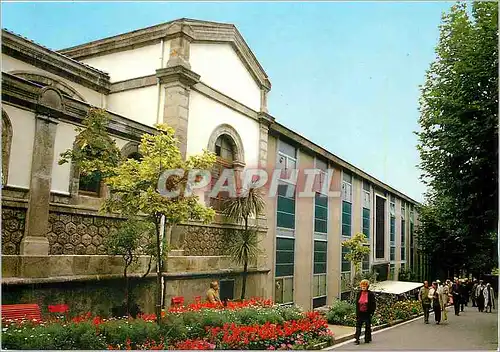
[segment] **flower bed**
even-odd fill
[[[412,300],[400,301],[395,301],[394,299],[388,298],[377,297],[377,308],[375,313],[372,317],[372,323],[374,326],[392,323],[398,320],[407,320],[422,312],[421,304],[417,301]],[[336,301],[327,313],[326,318],[330,324],[350,326],[356,326],[356,320],[355,305],[345,301]]]
[[[161,327],[156,324],[154,315],[143,315],[139,318],[105,319],[87,314],[71,318],[55,317],[43,322],[3,322],[2,345],[4,349],[131,349],[143,350],[164,349],[189,350],[210,349],[312,349],[319,344],[332,345],[333,337],[327,326],[327,321],[315,312],[302,313],[298,308],[274,306],[271,301],[254,299],[228,305],[228,307],[214,306],[203,303],[195,303],[187,306],[170,309],[162,318]]]

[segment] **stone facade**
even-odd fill
[[[20,254],[20,247],[21,241],[24,235],[25,224],[26,214],[26,209],[22,208],[17,208],[7,207],[3,206],[2,209],[2,255],[16,255]]]
[[[107,234],[116,232],[122,220],[97,216],[83,215],[73,215],[69,213],[64,213],[50,212],[49,217],[49,224],[47,236],[49,242],[51,255],[85,255],[106,254],[107,252],[104,242]]]

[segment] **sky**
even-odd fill
[[[417,201],[423,201],[424,186],[419,179],[417,137],[413,132],[418,130],[419,85],[424,84],[426,71],[435,57],[434,49],[439,37],[439,26],[443,12],[448,11],[453,2],[361,2],[102,2],[2,3],[2,27],[27,37],[51,49],[56,50],[184,17],[209,21],[232,23],[236,26],[270,78],[272,89],[268,97],[268,111],[278,121],[334,154]]]

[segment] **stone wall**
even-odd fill
[[[58,255],[62,254],[69,255],[85,255],[106,254],[107,252],[104,242],[105,237],[110,233],[116,232],[119,226],[121,219],[90,215],[83,215],[50,211],[49,216],[49,222],[47,236],[51,255]]]
[[[26,209],[24,208],[6,207],[2,207],[2,255],[16,255],[20,254],[20,244],[23,237],[25,229]]]

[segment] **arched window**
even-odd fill
[[[233,169],[234,155],[234,142],[230,136],[223,134],[216,139],[214,151],[217,157],[216,162],[212,171],[211,188],[212,190],[215,185],[221,176],[224,169]],[[229,197],[229,193],[226,191],[220,191],[215,198],[211,198],[210,205],[216,210],[222,210],[224,201]],[[224,184],[224,187],[228,185],[227,180]]]
[[[8,180],[8,172],[10,156],[12,136],[12,126],[9,118],[5,111],[2,110],[2,187],[6,185]]]
[[[227,124],[223,124],[216,127],[209,138],[208,149],[216,154],[217,159],[212,172],[211,191],[221,175],[224,169],[234,169],[234,173],[237,190],[240,186],[240,182],[241,172],[245,165],[244,158],[244,153],[242,140],[236,130],[231,126]],[[210,205],[216,210],[222,210],[223,204],[229,195],[227,191],[223,192],[219,192],[219,194],[209,200]],[[225,184],[227,186],[227,180]]]

